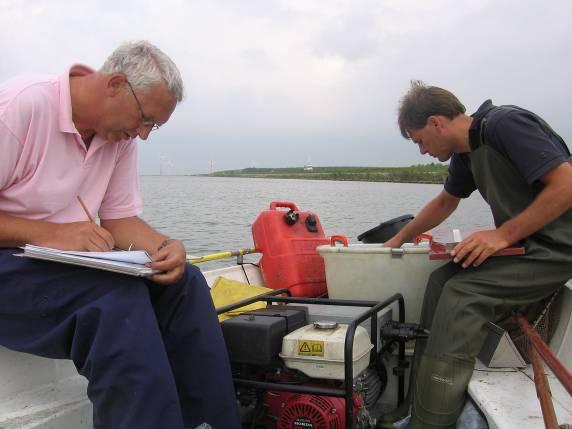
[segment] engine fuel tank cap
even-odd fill
[[[331,329],[335,329],[338,327],[338,323],[334,321],[329,321],[323,320],[321,321],[315,321],[313,324],[314,328],[319,329],[324,329],[326,330]]]

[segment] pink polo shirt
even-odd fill
[[[57,76],[17,78],[0,84],[0,212],[28,219],[45,220],[60,223],[88,220],[76,197],[80,195],[93,217],[98,216],[102,219],[115,219],[139,215],[142,207],[137,174],[137,146],[132,139],[116,142],[108,142],[96,134],[87,150],[72,120],[69,76],[84,75],[94,72],[86,66],[75,65],[63,75]]]

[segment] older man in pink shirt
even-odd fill
[[[48,357],[72,359],[79,372],[89,380],[88,395],[94,405],[94,428],[183,428],[206,424],[218,428],[238,428],[236,404],[225,346],[206,282],[198,269],[186,265],[184,244],[157,231],[141,220],[141,201],[138,188],[136,138],[147,139],[152,131],[166,123],[183,95],[183,85],[178,69],[169,57],[148,42],[126,43],[113,52],[99,72],[77,64],[60,76],[17,78],[0,85],[0,287],[0,346]],[[161,272],[143,280],[97,270],[15,257],[16,247],[27,243],[55,248],[94,251],[127,248],[144,249],[152,255],[151,267]],[[100,218],[99,224],[90,221],[76,196],[83,198],[90,216]]]

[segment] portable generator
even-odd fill
[[[256,300],[274,304],[262,309],[247,312],[221,323],[229,355],[243,421],[253,428],[374,428],[378,417],[374,406],[387,385],[387,372],[381,356],[384,351],[380,346],[380,326],[391,324],[392,310],[388,307],[395,301],[402,299],[399,294],[383,302],[336,300],[313,298],[276,296],[287,289],[236,303],[234,309]],[[401,401],[403,398],[403,377],[399,375]],[[404,348],[400,344],[400,357],[404,363]]]

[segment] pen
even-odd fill
[[[95,223],[94,219],[93,219],[88,210],[86,206],[79,195],[78,194],[77,199],[81,205],[84,211],[91,222]]]

